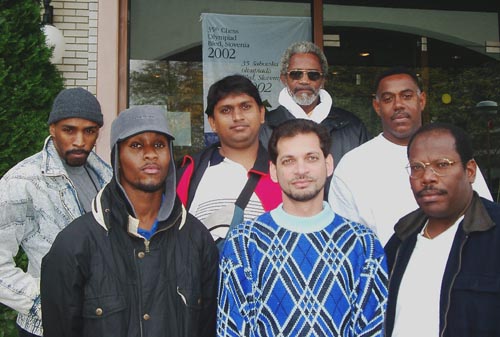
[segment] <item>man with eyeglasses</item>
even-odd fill
[[[411,188],[419,208],[400,219],[394,228],[395,232],[385,247],[391,272],[386,327],[386,337],[401,337],[424,336],[429,337],[500,336],[500,285],[500,205],[480,197],[472,188],[478,170],[467,134],[456,126],[441,123],[427,124],[419,129],[409,141],[407,152],[409,162],[407,166]]]
[[[418,207],[411,192],[405,167],[407,163],[406,150],[409,139],[422,125],[421,114],[426,105],[426,93],[422,91],[417,75],[408,69],[400,67],[394,67],[380,74],[375,83],[376,94],[372,103],[374,109],[381,119],[382,127],[382,133],[345,155],[338,164],[333,176],[328,200],[334,211],[354,221],[362,223],[373,229],[377,234],[381,242],[385,244],[394,232],[393,226],[401,217]],[[477,179],[473,186],[481,196],[493,200],[482,175],[478,169]]]
[[[279,94],[279,106],[275,109],[268,112],[265,117],[265,123],[261,129],[260,138],[263,144],[267,146],[271,133],[275,128],[286,120],[298,118],[309,119],[326,127],[332,139],[330,152],[337,164],[345,153],[365,142],[369,139],[367,130],[362,121],[352,113],[343,109],[333,106],[332,97],[324,89],[325,79],[328,72],[328,62],[322,50],[312,42],[303,41],[292,44],[284,53],[280,62],[280,78],[285,87]],[[326,191],[328,192],[328,181]]]

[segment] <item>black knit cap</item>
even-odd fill
[[[55,99],[49,116],[48,123],[49,125],[57,122],[63,119],[72,118],[80,118],[92,121],[96,123],[101,127],[103,124],[103,117],[100,105],[98,101],[92,93],[82,88],[72,88],[68,89],[65,89],[60,92]]]

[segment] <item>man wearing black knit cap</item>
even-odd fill
[[[91,93],[81,88],[63,89],[55,99],[48,121],[50,134],[41,151],[23,160],[6,173],[0,181],[0,285],[0,302],[10,307],[18,312],[17,322],[20,336],[42,336],[42,330],[39,281],[41,260],[49,249],[57,234],[74,219],[89,211],[92,198],[111,178],[111,171],[108,165],[92,151],[96,141],[103,119],[99,102]],[[14,258],[18,251],[21,246],[29,259],[28,269],[26,273],[15,266]]]
[[[186,210],[176,195],[175,169],[172,148],[173,137],[161,108],[147,105],[133,107],[120,113],[111,126],[111,159],[114,172],[112,180],[98,194],[92,203],[92,212],[79,217],[59,234],[42,262],[41,285],[44,337],[112,336],[117,337],[204,337],[215,336],[218,251],[212,238],[205,226]]]

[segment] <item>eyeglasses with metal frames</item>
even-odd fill
[[[449,169],[455,164],[460,161],[453,161],[446,158],[442,158],[444,159],[439,159],[432,162],[425,163],[417,161],[409,163],[406,167],[407,172],[412,179],[419,179],[423,177],[425,172],[426,168],[428,168],[437,176],[441,177],[445,176],[449,173]]]
[[[323,77],[323,73],[318,71],[312,70],[305,70],[295,69],[297,70],[292,70],[287,72],[287,74],[291,80],[300,80],[306,73],[310,81],[317,81]]]

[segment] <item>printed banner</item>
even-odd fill
[[[279,78],[279,61],[286,48],[292,43],[298,41],[311,41],[312,34],[311,19],[307,17],[259,16],[231,15],[214,14],[204,13],[202,17],[203,49],[203,67],[204,107],[206,107],[206,97],[211,84],[228,75],[241,74],[252,80],[259,90],[262,100],[274,108],[278,105],[278,95],[283,87]],[[211,133],[210,127],[205,114],[205,133]]]

